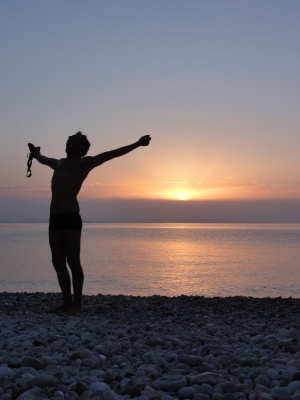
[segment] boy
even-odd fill
[[[143,136],[135,143],[110,151],[99,154],[95,156],[86,156],[90,146],[87,137],[80,132],[78,132],[68,138],[65,149],[67,157],[60,160],[46,157],[40,154],[40,147],[36,147],[32,155],[40,163],[48,166],[54,170],[51,185],[52,196],[50,208],[49,236],[49,240],[52,256],[52,262],[57,274],[58,281],[63,295],[63,302],[61,306],[57,307],[54,311],[60,311],[75,314],[81,311],[82,290],[83,286],[84,276],[80,260],[80,247],[82,223],[77,196],[84,181],[92,169],[116,157],[122,156],[141,146],[148,146],[152,137],[148,135]],[[67,266],[67,262],[71,271],[74,295],[74,299],[72,302],[71,285],[71,278]]]

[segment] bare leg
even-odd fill
[[[81,309],[82,291],[84,279],[84,275],[80,259],[80,253],[81,231],[76,231],[67,230],[63,231],[64,241],[66,252],[66,256],[68,264],[71,270],[72,275],[72,279],[74,294],[74,303],[75,308],[79,310]]]
[[[63,298],[63,305],[56,310],[65,311],[72,305],[71,284],[70,274],[69,274],[66,263],[66,245],[65,247],[63,232],[56,230],[49,230],[49,240],[52,256],[52,262],[57,274],[58,281],[62,292]]]

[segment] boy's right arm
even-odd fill
[[[48,166],[54,170],[56,169],[57,165],[59,160],[51,158],[41,155],[40,151],[40,147],[35,147],[34,153],[33,154],[33,158],[34,158],[40,163]]]

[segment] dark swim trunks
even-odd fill
[[[78,231],[80,232],[82,228],[82,221],[81,217],[79,213],[65,213],[63,214],[50,214],[49,229],[50,230],[56,230],[60,231],[67,230]]]

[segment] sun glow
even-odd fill
[[[189,194],[186,192],[178,192],[174,194],[176,199],[178,200],[185,201],[189,199]]]
[[[192,192],[186,191],[171,191],[169,192],[165,192],[159,193],[160,197],[171,200],[175,200],[184,201],[199,199],[200,198],[199,193]]]

